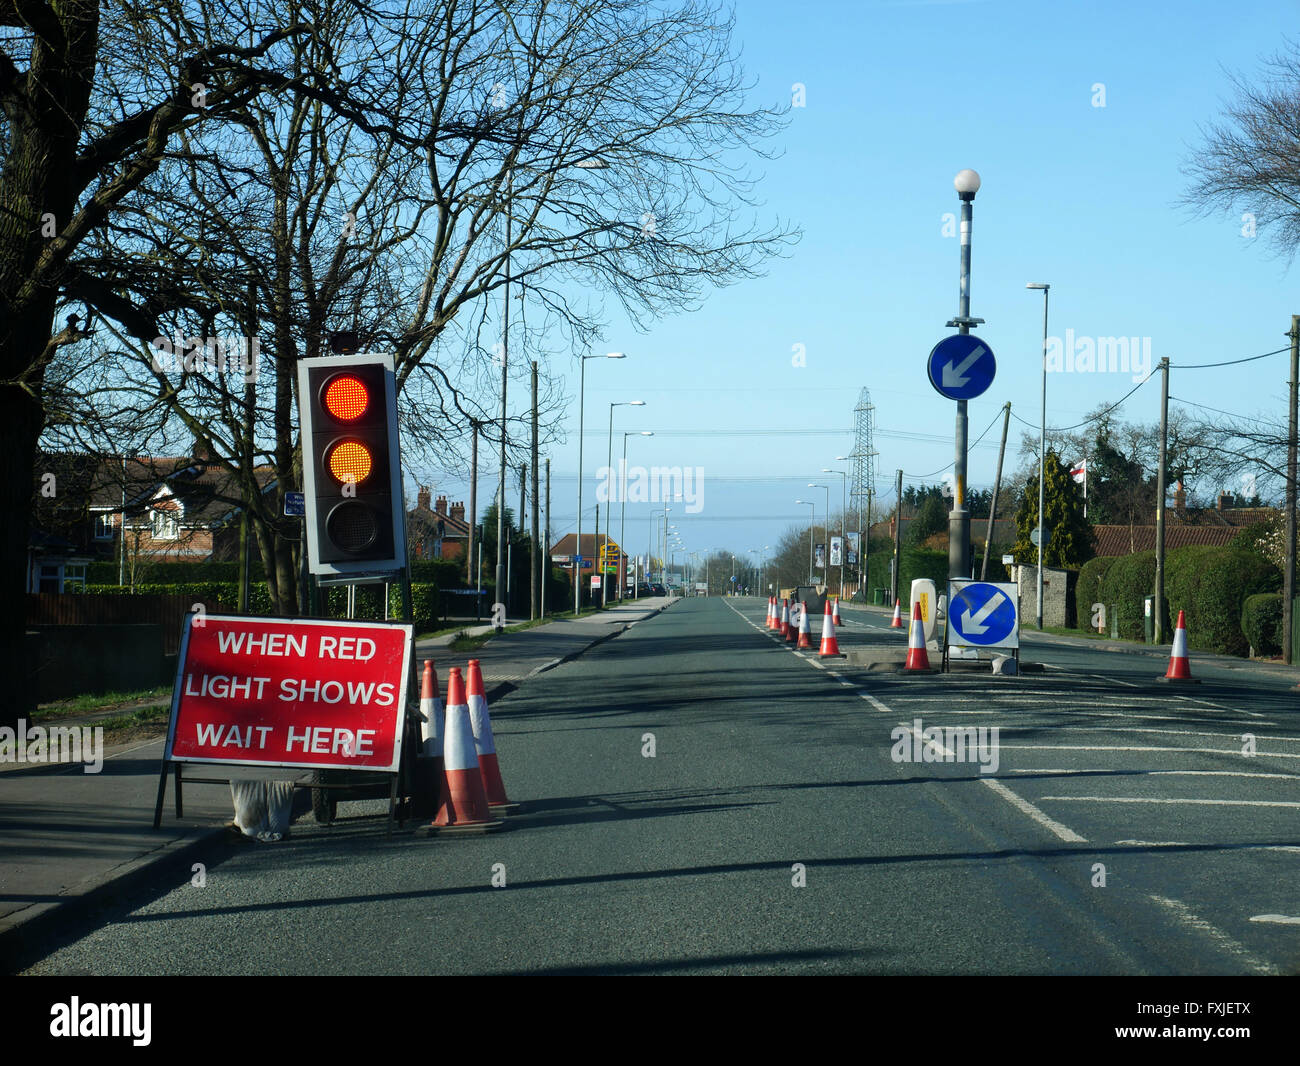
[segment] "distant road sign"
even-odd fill
[[[996,365],[991,348],[973,334],[956,334],[944,338],[932,349],[928,361],[928,375],[933,386],[941,395],[954,400],[968,400],[978,397],[988,389],[995,377]]]
[[[306,512],[305,499],[305,494],[301,492],[286,492],[284,499],[284,515],[288,517],[305,517]]]
[[[949,645],[985,647],[1018,647],[1017,588],[1015,584],[953,581],[950,585],[951,591],[947,616]]]

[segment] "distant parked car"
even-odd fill
[[[667,595],[665,587],[659,584],[655,584],[651,586],[651,592],[653,595],[662,596]]]

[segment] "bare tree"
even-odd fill
[[[83,277],[113,276],[112,296],[134,306],[165,285],[177,294],[164,315],[113,314],[117,343],[68,373],[69,425],[104,442],[192,439],[213,456],[239,470],[277,609],[295,609],[296,529],[280,519],[283,492],[300,484],[294,397],[296,360],[327,352],[330,334],[345,330],[394,355],[403,392],[405,442],[446,463],[455,462],[471,418],[486,426],[485,442],[501,432],[492,412],[504,357],[517,373],[528,361],[502,349],[499,296],[508,279],[521,304],[511,344],[527,343],[529,359],[591,345],[603,324],[603,293],[639,321],[694,306],[707,288],[754,275],[794,234],[741,222],[754,186],[742,163],[779,124],[775,111],[744,108],[745,82],[731,54],[730,20],[706,3],[654,8],[633,0],[528,0],[507,5],[476,0],[413,1],[379,10],[337,0],[307,3],[315,33],[294,51],[288,76],[309,89],[279,101],[254,100],[238,111],[235,124],[186,127],[177,150],[130,199],[80,266]],[[158,346],[170,333],[203,339],[226,331],[259,342],[256,382],[195,367],[159,367]],[[260,494],[254,470],[272,466],[277,491]],[[564,397],[552,379],[545,402],[554,412]]]
[[[1200,214],[1243,211],[1241,222],[1243,236],[1253,237],[1257,230],[1268,230],[1274,249],[1290,261],[1300,244],[1300,43],[1288,40],[1283,49],[1264,62],[1264,74],[1258,84],[1251,84],[1239,75],[1230,75],[1236,94],[1220,120],[1201,127],[1202,144],[1182,168],[1190,183],[1180,202]]]

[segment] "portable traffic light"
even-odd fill
[[[397,571],[404,565],[405,547],[396,405],[396,383],[391,357],[379,355],[351,355],[303,360],[299,364],[299,389],[306,504],[306,527],[310,569],[313,574],[339,577]]]

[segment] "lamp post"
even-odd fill
[[[625,354],[620,352],[611,352],[603,356],[593,355],[580,356],[580,420],[579,443],[577,537],[575,548],[575,558],[580,560],[582,556],[581,533],[583,467],[583,433],[585,410],[585,361],[595,358],[620,359],[626,358]],[[575,564],[574,597],[574,616],[578,615],[580,607],[582,566],[580,562]]]
[[[610,404],[606,475],[608,485],[612,475],[612,440],[614,409],[618,406],[645,406],[645,401],[636,401],[614,402]],[[608,560],[609,534],[609,528],[612,523],[607,500],[606,528],[601,567],[602,572]],[[608,587],[607,574],[602,573],[602,606],[608,606]]]
[[[844,569],[847,552],[847,540],[845,526],[847,520],[846,499],[847,472],[840,470],[835,470],[831,468],[823,468],[821,472],[838,473],[842,478],[842,506],[841,537],[842,541],[841,552],[839,594],[842,599],[844,592]]]
[[[813,585],[813,546],[815,503],[809,501],[795,500],[796,505],[806,505],[810,506],[809,554],[809,574],[808,585]]]
[[[648,584],[653,576],[652,563],[652,557],[653,547],[658,543],[655,531],[657,520],[661,518],[666,521],[667,514],[670,509],[666,507],[663,511],[655,510],[650,511],[650,520],[649,535],[647,543],[647,563],[646,568]]]
[[[819,484],[809,483],[806,487],[822,488],[825,490],[826,516],[826,526],[825,531],[829,541],[829,486]],[[829,559],[827,558],[825,567],[826,577],[825,585],[829,588]],[[826,548],[829,550],[829,543]]]
[[[631,435],[639,435],[645,437],[649,437],[654,435],[653,431],[623,432],[623,452],[619,483],[620,487],[621,506],[620,529],[620,557],[626,559],[625,520],[627,491],[626,482],[626,470],[627,438]],[[619,601],[624,598],[623,593],[626,576],[620,576]],[[639,598],[639,587],[636,582],[634,573],[634,599]]]
[[[969,513],[966,509],[968,417],[966,400],[958,400],[955,435],[954,502],[950,515],[949,578],[967,578],[971,577]],[[982,184],[978,172],[965,168],[956,175],[954,183],[961,204],[960,249],[959,315],[946,324],[951,327],[956,326],[961,334],[968,334],[972,325],[981,324],[984,320],[970,317],[970,272],[973,199]]]
[[[1045,414],[1047,373],[1048,305],[1050,284],[1046,283],[1028,283],[1025,288],[1033,290],[1042,290],[1044,298],[1042,373],[1042,399],[1040,429],[1040,453],[1038,519],[1038,556],[1036,590],[1036,627],[1041,631],[1043,627],[1043,592],[1044,538],[1045,474]]]

